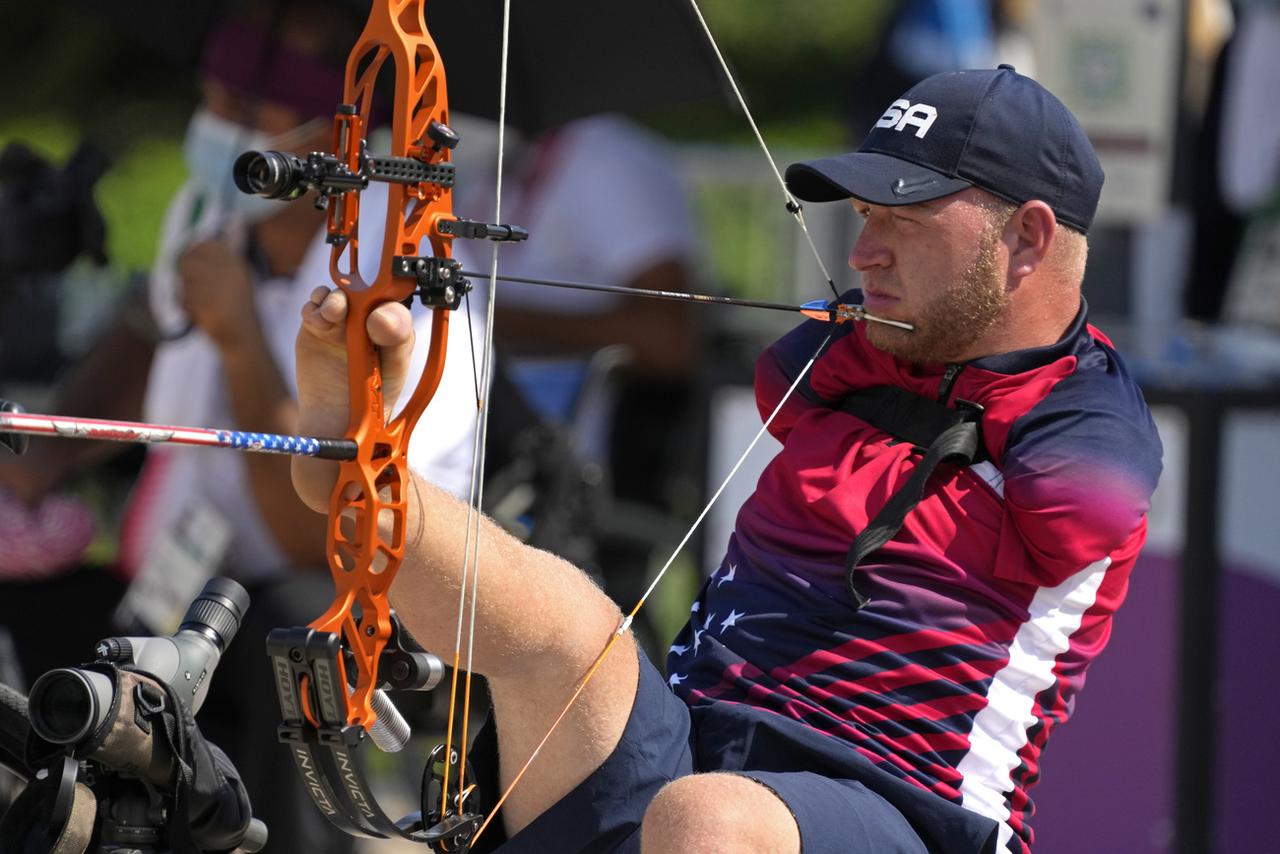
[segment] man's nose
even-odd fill
[[[864,223],[848,259],[848,263],[851,268],[860,272],[872,269],[887,267],[891,263],[892,257],[886,244],[879,238],[877,226],[869,219]]]

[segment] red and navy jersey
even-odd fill
[[[862,324],[847,324],[813,366],[811,376],[780,412],[770,429],[783,444],[740,511],[726,557],[705,585],[667,659],[671,688],[692,706],[734,702],[781,715],[832,737],[832,750],[855,750],[885,772],[998,822],[1002,850],[1028,851],[1032,841],[1030,788],[1038,780],[1041,752],[1051,732],[1069,717],[1089,664],[1104,647],[1146,532],[1145,514],[1161,468],[1161,444],[1143,397],[1108,340],[1086,322],[1084,306],[1059,343],[952,365],[910,365],[868,345]],[[855,390],[893,384],[930,399],[967,400],[983,406],[982,438],[989,461],[966,467],[939,465],[922,499],[890,542],[865,558],[857,571],[859,588],[871,601],[855,610],[844,580],[849,545],[920,464],[920,452],[830,404]],[[762,414],[771,412],[830,328],[813,320],[766,349],[756,367],[756,395]]]

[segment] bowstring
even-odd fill
[[[481,376],[477,391],[478,414],[474,438],[470,493],[464,541],[464,561],[459,593],[458,623],[455,644],[455,663],[446,749],[446,761],[442,785],[443,811],[448,798],[448,770],[453,752],[453,731],[458,667],[462,645],[464,614],[467,627],[465,681],[461,727],[457,809],[461,813],[465,790],[465,785],[479,571],[479,538],[482,519],[487,432],[490,410],[488,395],[492,383],[494,334],[499,242],[493,241],[491,253],[484,339],[481,355]],[[494,222],[501,222],[509,46],[510,0],[504,0],[500,63],[497,158],[495,176]],[[471,585],[469,615],[466,608],[468,579]]]
[[[696,0],[688,1],[718,61],[728,83],[746,120],[778,183],[786,200],[786,208],[796,220],[805,238],[811,252],[822,274],[838,301],[840,295],[807,226],[800,203],[790,192],[771,152],[763,137],[732,72]]]

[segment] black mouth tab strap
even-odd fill
[[[924,454],[908,481],[892,495],[863,531],[856,536],[846,556],[845,579],[854,607],[860,610],[870,599],[858,589],[855,573],[861,561],[894,538],[901,528],[907,515],[917,506],[932,475],[940,464],[947,462],[966,467],[986,458],[980,432],[983,408],[977,404],[957,399],[956,409],[894,386],[883,386],[855,392],[832,406],[858,418],[900,440],[909,442]]]

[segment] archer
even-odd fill
[[[617,608],[574,566],[518,542],[487,521],[480,526],[474,668],[488,677],[494,711],[472,754],[483,786],[507,791],[502,825],[513,849],[571,851],[962,851],[1031,850],[1030,798],[1046,736],[1068,715],[1088,665],[1104,645],[1146,531],[1145,516],[1160,468],[1160,446],[1146,406],[1107,338],[1088,324],[1080,284],[1103,176],[1091,146],[1067,109],[1040,85],[1006,67],[929,77],[892,105],[856,152],[790,167],[790,192],[809,201],[850,200],[865,224],[849,262],[862,276],[866,310],[915,327],[808,321],[767,349],[758,362],[756,388],[761,411],[784,446],[741,511],[725,558],[693,603],[689,622],[671,647],[666,681],[637,649]],[[404,624],[441,656],[454,649],[450,595],[458,593],[467,507],[415,476],[409,484],[404,569],[392,591]],[[347,422],[346,294],[318,288],[306,306],[297,345],[301,429],[313,435],[339,435]],[[404,306],[387,302],[368,316],[367,331],[380,354],[388,406],[404,382],[414,335]],[[318,512],[328,511],[334,464],[295,459],[292,476],[301,499]]]

